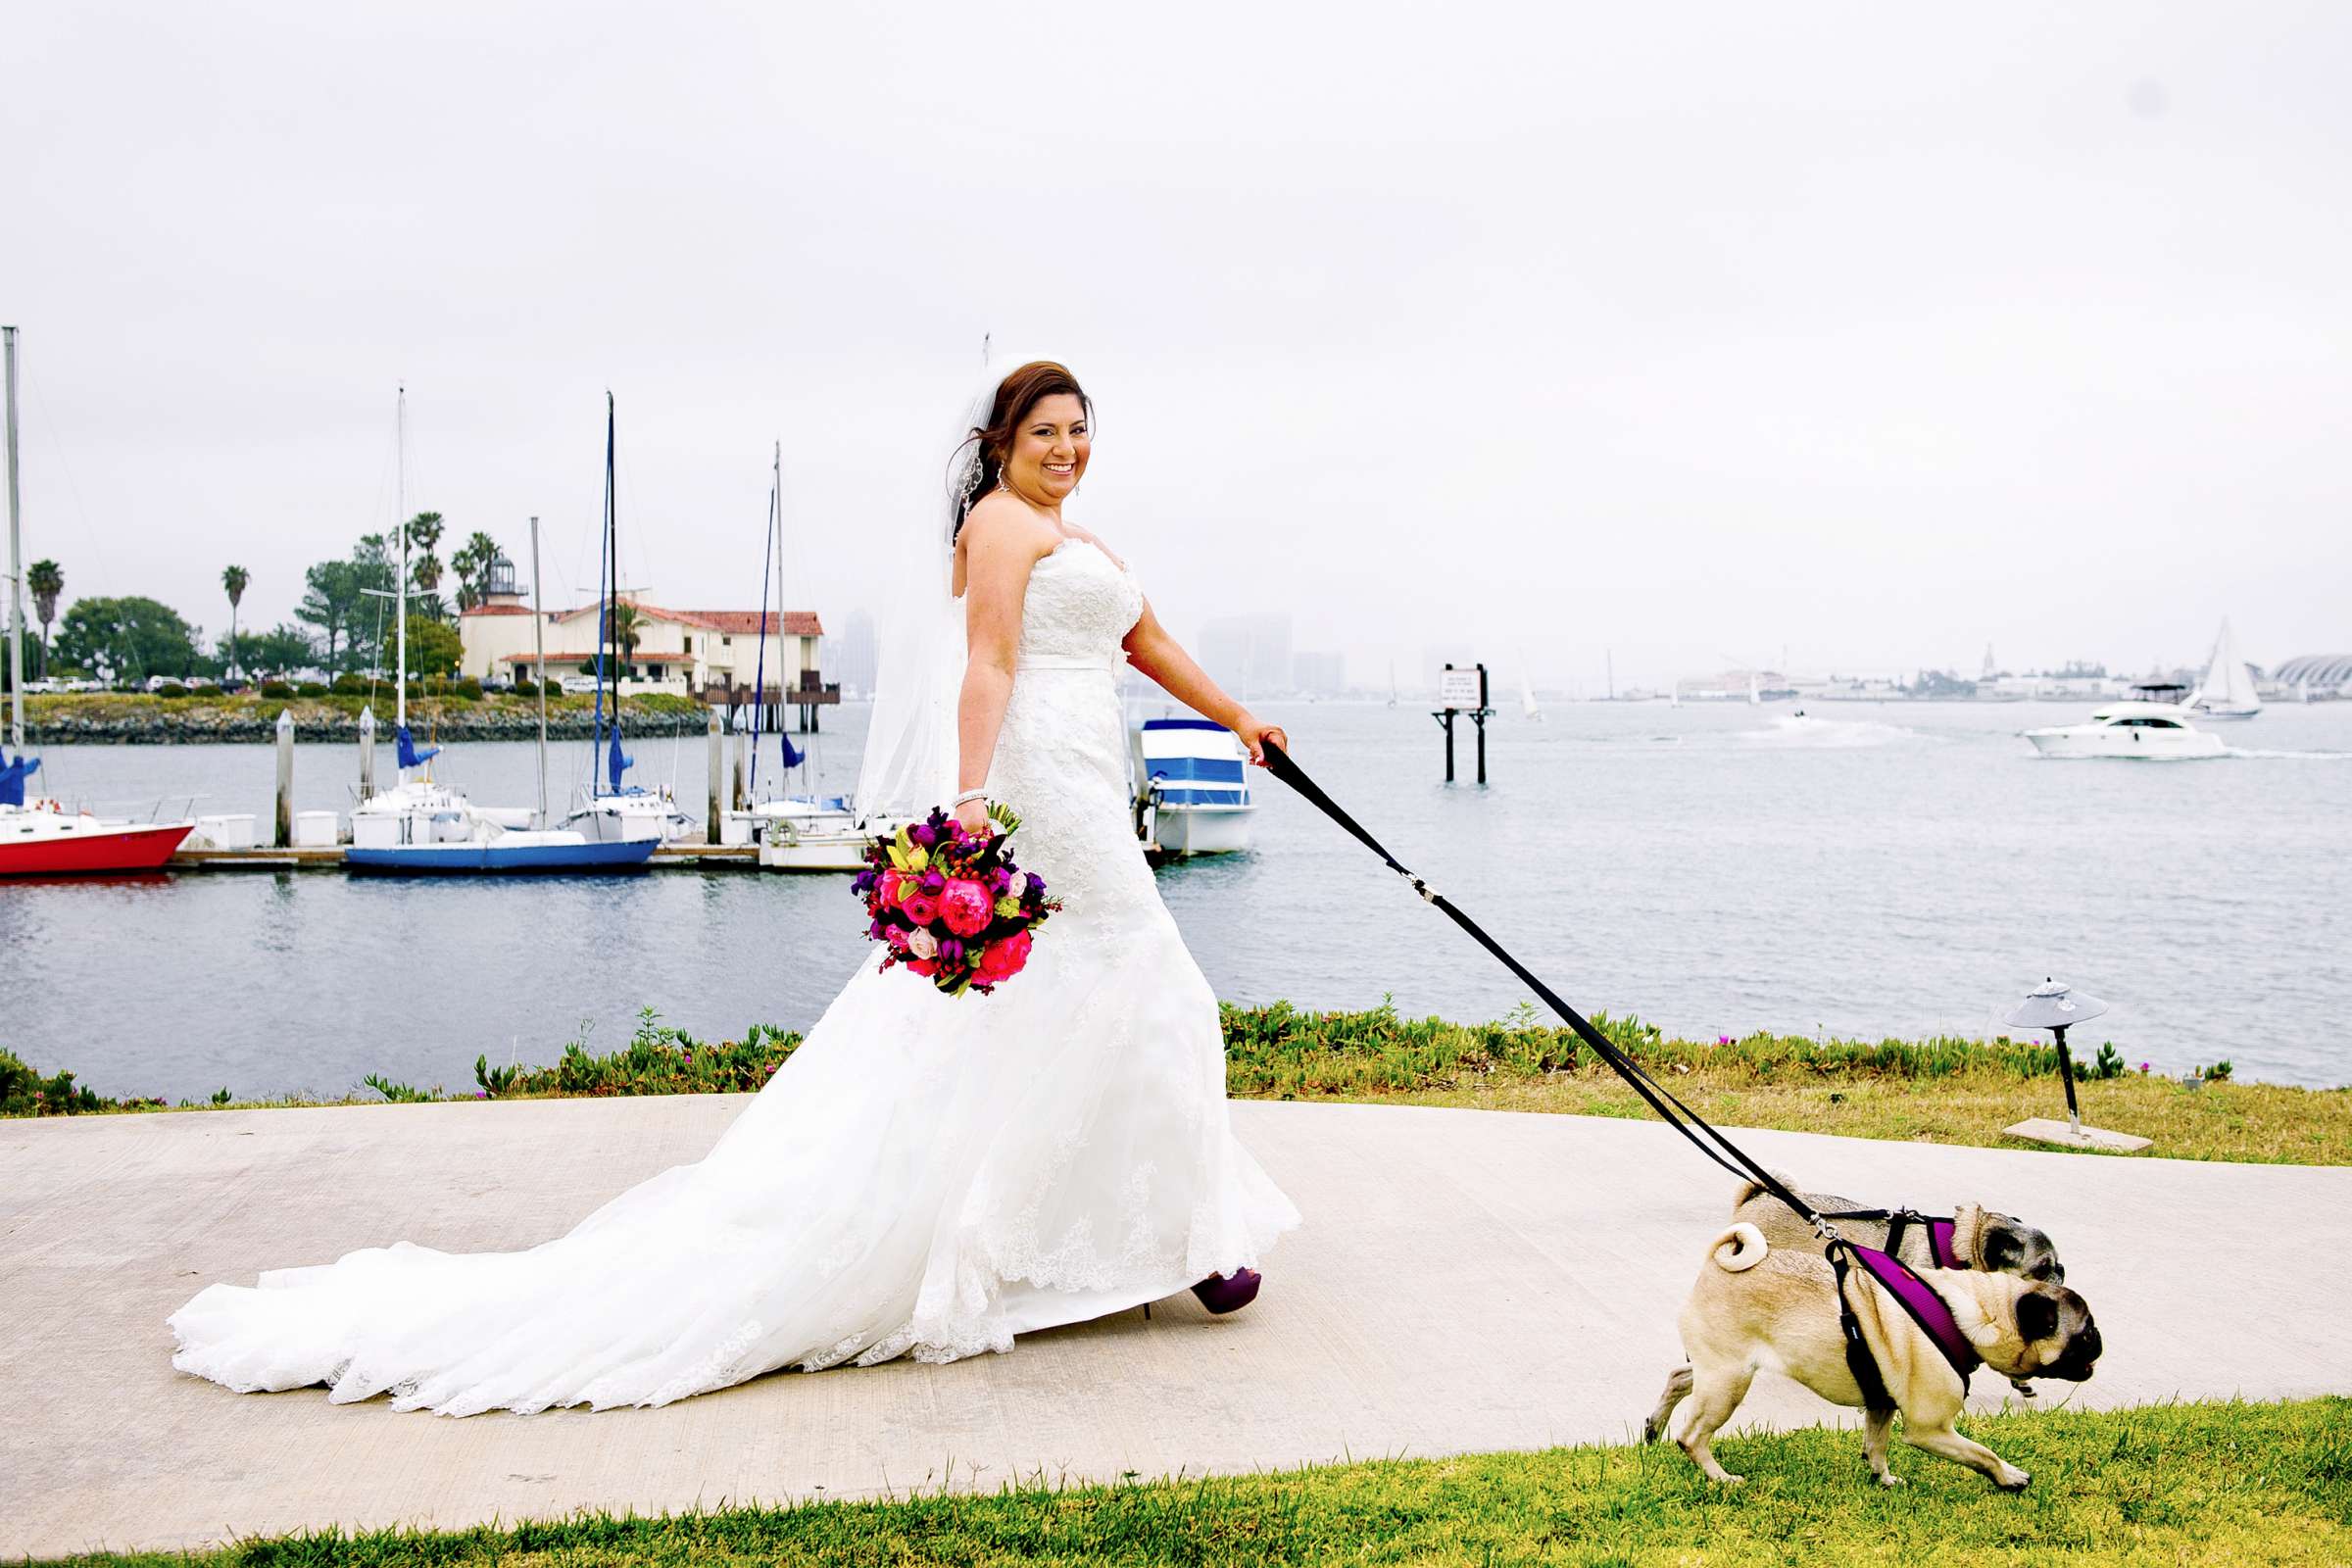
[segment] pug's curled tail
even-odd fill
[[[1709,1257],[1716,1265],[1728,1272],[1744,1271],[1763,1261],[1770,1249],[1760,1229],[1752,1223],[1740,1222],[1721,1234],[1710,1247]]]

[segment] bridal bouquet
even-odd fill
[[[1047,898],[1045,880],[1016,867],[1006,850],[1017,819],[999,805],[990,812],[1004,830],[995,834],[969,831],[945,811],[935,808],[924,821],[901,827],[893,838],[877,840],[866,853],[867,867],[852,884],[869,913],[868,937],[889,947],[881,967],[903,964],[950,996],[974,988],[984,994],[1024,968],[1032,950],[1033,933],[1061,903]]]

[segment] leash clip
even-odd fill
[[[1813,1228],[1818,1239],[1826,1244],[1843,1241],[1841,1235],[1834,1223],[1826,1217],[1817,1214],[1813,1218]]]
[[[1410,877],[1410,883],[1414,891],[1427,903],[1434,905],[1438,902],[1439,895],[1417,875]]]

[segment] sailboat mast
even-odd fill
[[[606,648],[612,637],[617,580],[615,508],[615,412],[613,395],[609,390],[604,529],[600,545],[600,599],[597,637],[597,685],[594,732],[596,751],[591,763],[591,798],[606,792],[597,787],[596,778],[604,766],[606,743],[605,684],[607,668]],[[617,727],[618,686],[617,651],[615,647],[612,685],[614,728]]]
[[[5,338],[5,433],[10,554],[8,587],[8,653],[11,693],[10,742],[20,755],[24,749],[24,693],[22,643],[24,616],[24,566],[22,556],[17,382],[17,328],[11,325],[0,328]]]
[[[538,813],[535,825],[544,828],[547,823],[547,741],[546,695],[547,673],[544,657],[544,616],[541,584],[541,562],[539,544],[539,518],[534,514],[529,520],[533,584],[534,666],[537,673],[538,738],[537,759]]]
[[[399,536],[400,550],[395,595],[396,605],[396,734],[406,726],[406,653],[407,592],[409,576],[409,532],[405,497],[405,384],[399,387],[396,408],[396,530]],[[405,765],[398,769],[398,782],[405,785],[409,770]]]

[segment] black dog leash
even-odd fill
[[[1444,912],[1547,1004],[1593,1053],[1614,1069],[1646,1103],[1713,1162],[1735,1176],[1753,1181],[1806,1220],[1826,1242],[1841,1243],[1834,1224],[1673,1095],[1460,909],[1394,858],[1375,838],[1324,793],[1276,743],[1261,739],[1260,746],[1268,769],[1364,845],[1406,881],[1423,900]]]
[[[1261,738],[1260,745],[1268,769],[1379,857],[1425,901],[1445,913],[1547,1004],[1651,1108],[1713,1162],[1735,1176],[1750,1179],[1809,1223],[1823,1242],[1832,1268],[1846,1360],[1869,1409],[1886,1410],[1895,1407],[1847,1296],[1848,1267],[1859,1267],[1891,1295],[1949,1358],[1966,1385],[1969,1368],[1952,1343],[1957,1331],[1932,1323],[1911,1290],[1935,1298],[1931,1288],[1891,1253],[1862,1248],[1841,1236],[1833,1221],[1838,1218],[1890,1221],[1890,1242],[1898,1244],[1904,1221],[1928,1219],[1910,1210],[1851,1210],[1829,1216],[1817,1210],[1665,1088],[1468,916],[1400,862],[1297,766],[1280,746]]]

